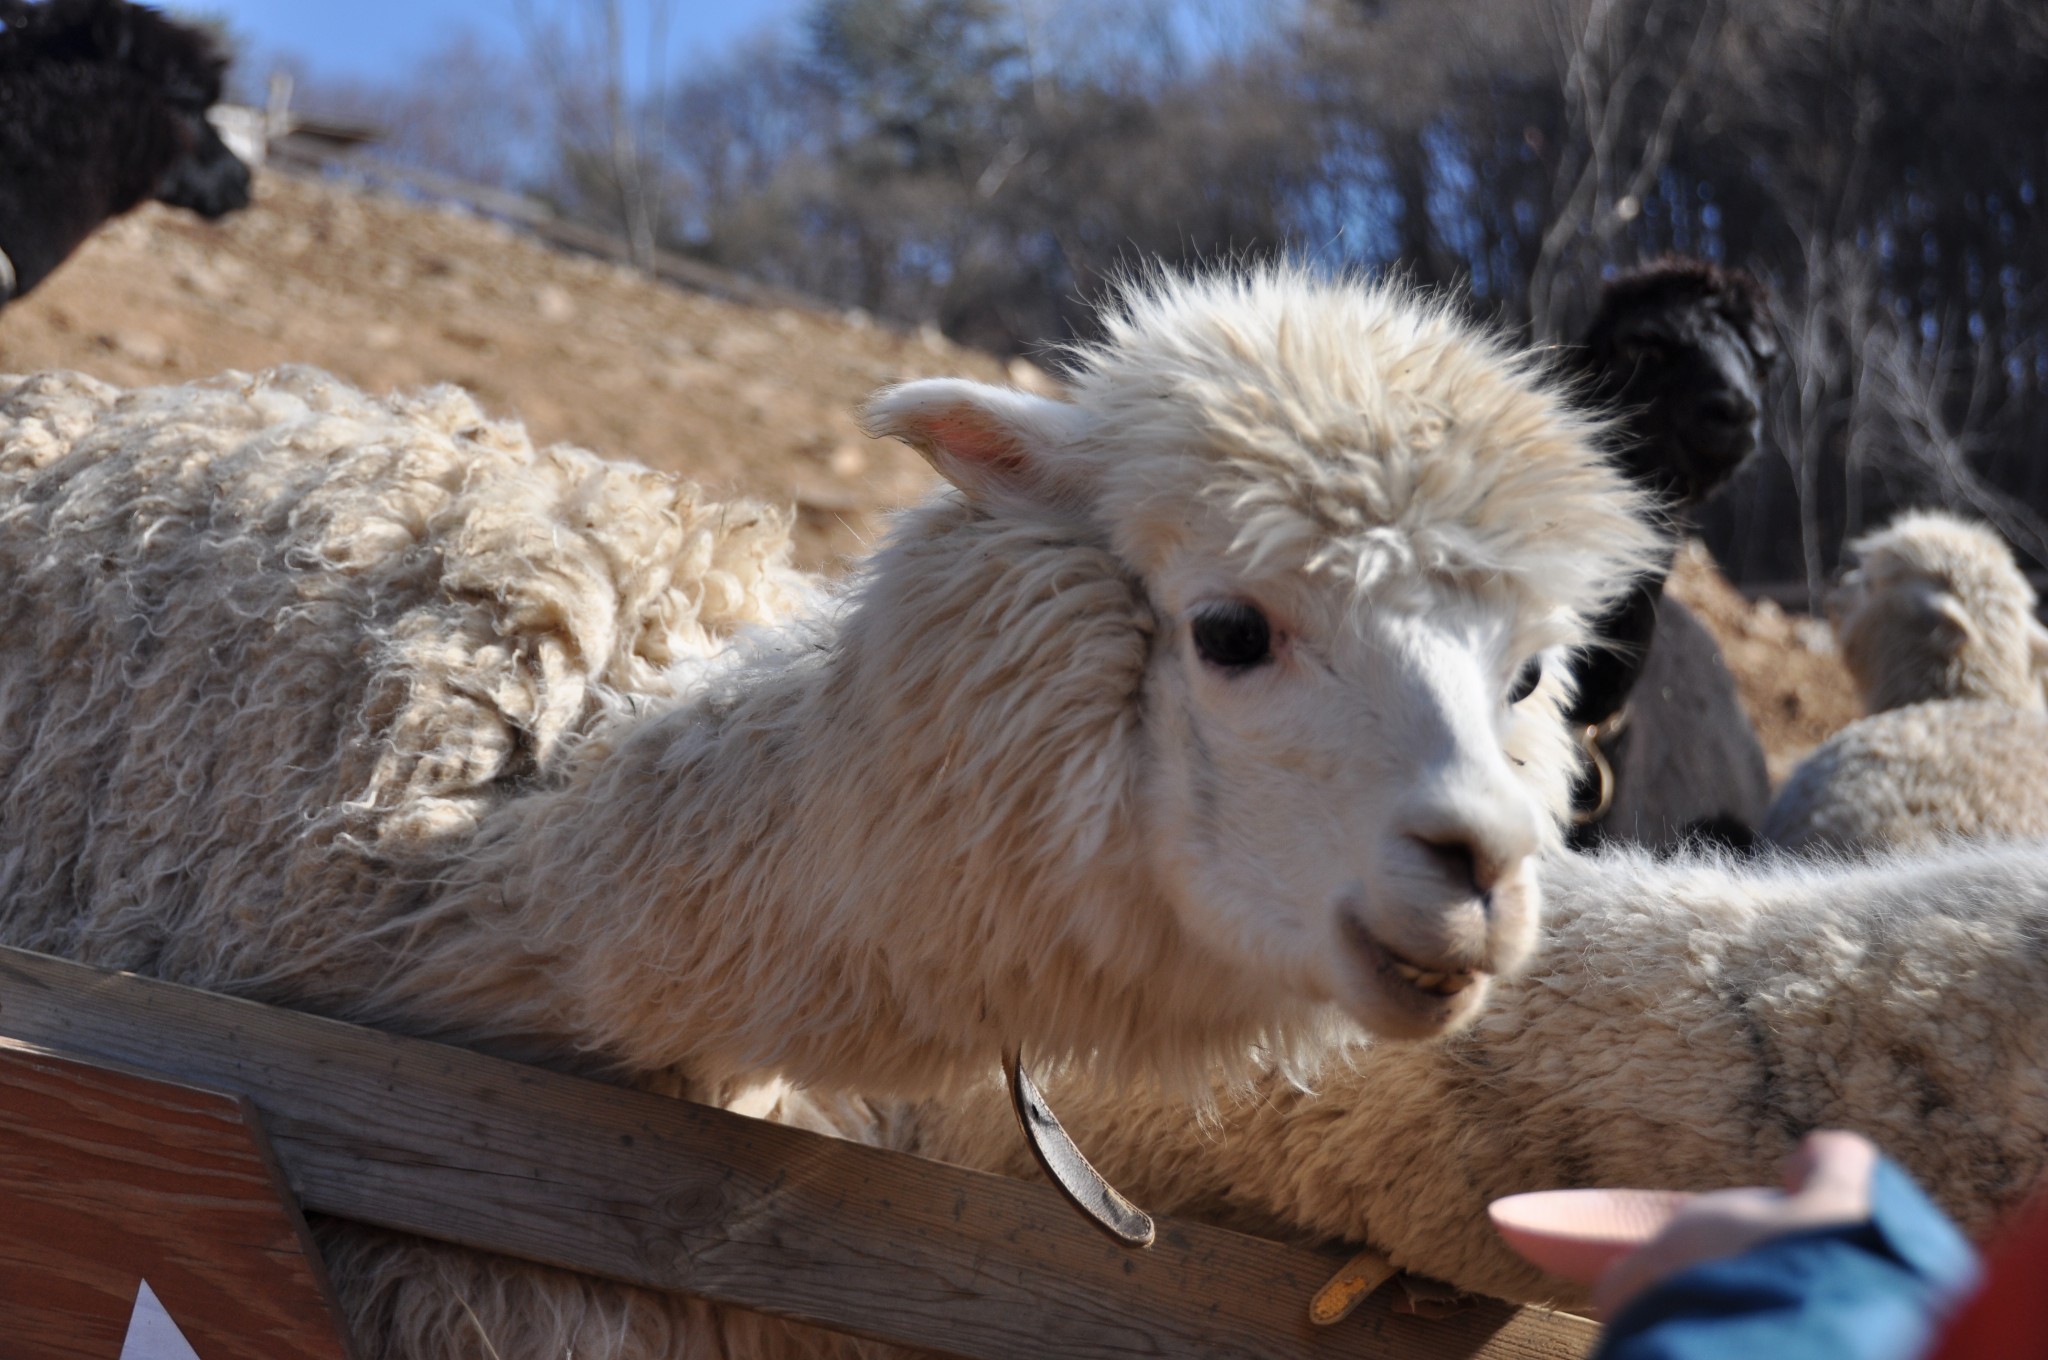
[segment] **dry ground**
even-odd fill
[[[1770,600],[1749,603],[1719,572],[1702,546],[1695,542],[1682,549],[1667,590],[1692,608],[1717,639],[1766,752],[1774,785],[1782,780],[1805,754],[1835,731],[1863,714],[1852,683],[1832,645],[1825,623],[1809,616],[1788,614]]]
[[[650,282],[631,270],[550,249],[486,220],[339,185],[272,174],[259,176],[256,206],[215,226],[154,204],[102,230],[42,288],[0,314],[0,372],[70,366],[124,384],[180,381],[229,369],[311,362],[374,392],[449,380],[474,391],[488,408],[522,417],[542,441],[565,441],[683,473],[720,490],[744,489],[799,506],[804,559],[814,566],[855,550],[873,532],[875,511],[914,498],[929,480],[922,462],[905,448],[862,438],[851,414],[872,389],[909,377],[951,373],[1002,381],[1003,364],[929,334],[907,335],[828,312],[753,310]]]
[[[340,185],[265,173],[253,208],[215,227],[153,205],[103,230],[34,295],[0,312],[0,372],[72,367],[123,384],[166,382],[290,362],[318,364],[372,391],[450,380],[476,392],[488,408],[521,416],[541,440],[560,440],[686,474],[720,491],[746,491],[798,506],[801,558],[810,566],[832,566],[873,538],[880,513],[920,494],[930,475],[908,449],[860,437],[850,413],[878,385],[931,373],[1042,382],[1042,374],[954,346],[932,333],[908,335],[830,311],[759,310],[677,290],[613,265],[558,252],[477,217]],[[1815,623],[1744,601],[1696,550],[1683,555],[1671,588],[1718,636],[1780,779],[1798,757],[1858,712],[1845,675]]]

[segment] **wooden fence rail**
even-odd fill
[[[1376,1298],[1339,1326],[1319,1330],[1306,1323],[1306,1302],[1336,1263],[1325,1254],[1165,1218],[1153,1249],[1133,1254],[1108,1243],[1048,1189],[429,1043],[0,947],[0,1035],[87,1060],[121,1064],[244,1097],[257,1109],[289,1185],[306,1209],[659,1289],[680,1291],[870,1337],[988,1360],[1138,1356],[1355,1357],[1359,1360],[1556,1360],[1588,1351],[1594,1332],[1578,1319],[1489,1303],[1438,1321],[1394,1313]]]

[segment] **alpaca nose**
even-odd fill
[[[1422,849],[1425,860],[1437,869],[1456,894],[1478,899],[1483,906],[1489,903],[1494,887],[1534,850],[1533,836],[1525,849],[1516,841],[1505,845],[1483,846],[1477,838],[1437,832],[1423,834],[1410,833],[1409,839]]]
[[[1427,857],[1441,869],[1454,886],[1475,896],[1484,896],[1498,876],[1498,872],[1482,872],[1476,851],[1468,839],[1435,840],[1415,835],[1414,840],[1421,846]]]
[[[1468,805],[1417,819],[1404,829],[1407,839],[1421,850],[1424,860],[1440,873],[1456,892],[1488,902],[1495,886],[1539,849],[1535,816],[1518,800],[1499,800],[1490,805]]]

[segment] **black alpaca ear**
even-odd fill
[[[1777,339],[1768,326],[1759,320],[1753,320],[1743,328],[1744,340],[1754,356],[1760,374],[1767,376],[1775,370],[1779,361],[1780,351]]]
[[[133,52],[135,44],[134,26],[126,6],[118,0],[101,0],[95,9],[90,31],[94,48],[105,60],[115,63],[126,63]]]

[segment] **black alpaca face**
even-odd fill
[[[251,200],[251,178],[248,168],[227,147],[201,109],[178,108],[173,112],[188,150],[165,171],[156,188],[155,197],[169,205],[189,210],[211,220],[248,206]]]
[[[249,174],[223,143],[205,115],[219,99],[227,61],[205,29],[175,22],[150,8],[123,0],[0,0],[0,92],[11,137],[0,137],[0,247],[14,264],[12,298],[27,294],[102,223],[155,197],[213,218],[249,203]]]
[[[250,170],[228,149],[207,117],[207,110],[220,101],[227,63],[207,36],[171,23],[154,13],[102,0],[99,19],[105,51],[128,65],[144,85],[157,88],[159,115],[166,123],[177,152],[156,183],[154,197],[172,206],[186,209],[212,220],[250,204]]]
[[[250,203],[250,175],[247,167],[228,149],[205,114],[221,97],[227,62],[209,34],[126,0],[50,0],[39,15],[48,34],[42,41],[50,57],[124,72],[130,91],[147,101],[154,127],[147,139],[161,168],[150,187],[150,196],[213,220]]]
[[[1640,313],[1616,326],[1602,385],[1615,408],[1627,412],[1629,446],[1623,456],[1633,476],[1678,504],[1695,504],[1723,484],[1760,444],[1763,385],[1775,358],[1775,347],[1753,319],[1732,317],[1710,296],[1679,306]]]

